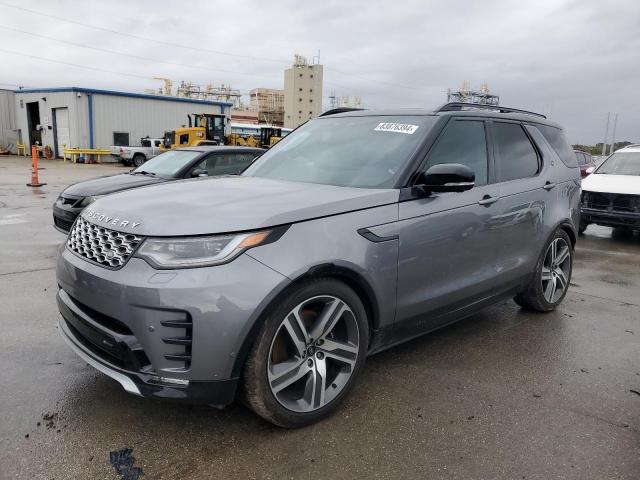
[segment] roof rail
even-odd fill
[[[450,102],[443,105],[436,109],[435,112],[456,111],[460,111],[464,109],[493,110],[502,113],[518,113],[537,116],[546,119],[546,116],[538,113],[524,110],[501,106],[459,102]]]
[[[356,111],[360,111],[365,110],[361,108],[341,107],[340,108],[336,108],[328,110],[319,115],[320,117],[347,112]]]

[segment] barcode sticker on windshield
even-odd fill
[[[376,131],[392,132],[410,134],[412,134],[420,127],[416,125],[395,123],[380,123],[373,129]]]

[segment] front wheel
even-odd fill
[[[547,243],[543,254],[536,265],[536,269],[526,290],[517,295],[514,299],[517,304],[524,308],[541,312],[553,311],[563,300],[567,292],[571,278],[572,270],[572,246],[570,238],[566,232],[559,228]]]
[[[243,384],[245,400],[253,411],[268,421],[282,427],[295,428],[317,422],[331,413],[350,391],[365,362],[369,336],[368,322],[365,309],[358,295],[344,283],[333,279],[317,279],[304,282],[293,288],[274,310],[267,314],[244,368]]]

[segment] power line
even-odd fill
[[[233,57],[241,58],[260,61],[264,61],[289,64],[289,61],[284,60],[240,54],[231,53],[222,51],[204,48],[192,45],[186,45],[142,36],[94,25],[88,24],[67,18],[45,13],[11,4],[0,1],[0,5],[10,8],[61,21],[105,32],[156,43],[185,49],[194,51],[198,51]]]
[[[190,50],[210,53],[232,57],[248,59],[258,61],[263,61],[289,65],[290,62],[287,60],[232,53],[195,46],[166,41],[119,31],[99,26],[88,24],[74,20],[46,13],[0,1],[0,5],[6,7],[65,22],[100,31],[164,45]],[[345,76],[349,76],[373,83],[394,88],[399,88],[417,91],[421,89],[414,87],[372,79],[362,75],[343,71],[328,66],[324,66],[326,70]]]
[[[204,66],[167,61],[118,51],[85,45],[78,43],[60,39],[53,37],[36,33],[30,32],[0,24],[0,28],[7,30],[16,32],[65,44],[71,45],[76,47],[99,51],[111,54],[119,55],[141,60],[176,66],[207,70],[217,72],[227,73],[257,77],[275,77],[280,75],[265,75],[213,68]]]
[[[153,80],[153,77],[144,76],[131,73],[121,72],[94,67],[56,60],[50,59],[43,57],[22,53],[4,49],[0,48],[0,52],[18,56],[26,57],[48,62],[60,64],[74,67],[107,73],[120,75],[149,80],[149,79]]]

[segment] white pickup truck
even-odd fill
[[[137,167],[141,165],[151,158],[161,153],[160,147],[163,141],[162,139],[145,137],[140,139],[141,146],[115,146],[111,147],[112,155],[119,157],[121,162],[125,164]]]

